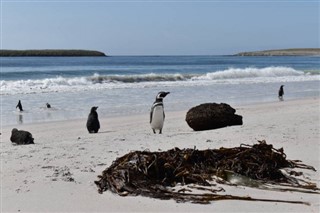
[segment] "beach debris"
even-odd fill
[[[186,121],[191,128],[196,131],[208,130],[220,128],[235,125],[241,125],[243,124],[242,120],[242,116],[235,114],[236,110],[229,105],[225,103],[219,103],[221,104],[213,103],[205,103],[192,108],[187,112],[186,117]]]
[[[62,167],[59,167],[54,169],[54,172],[52,176],[53,176],[52,181],[58,181],[56,180],[60,179],[67,182],[75,182],[74,178],[72,177],[72,173],[71,173],[69,168],[66,166]]]
[[[14,143],[18,145],[34,144],[34,138],[33,138],[31,133],[27,131],[21,130],[14,128],[13,127],[10,139],[12,143]]]
[[[287,160],[282,148],[276,149],[270,144],[268,144],[264,141],[258,141],[260,143],[252,145],[241,144],[239,147],[201,150],[193,149],[182,149],[176,148],[166,151],[159,152],[141,151],[133,151],[115,160],[110,167],[106,169],[98,176],[99,180],[95,181],[99,193],[109,190],[112,192],[122,196],[131,195],[135,196],[140,195],[154,198],[165,199],[173,199],[179,202],[189,202],[206,204],[216,200],[234,199],[239,200],[254,200],[276,202],[282,202],[302,204],[307,204],[306,202],[281,200],[263,199],[252,198],[248,196],[235,196],[226,194],[222,188],[217,184],[242,185],[266,190],[295,191],[309,193],[319,193],[319,189],[316,184],[301,180],[282,171],[283,168],[295,169],[293,168],[315,170],[312,166],[305,165],[298,161]],[[193,192],[195,189],[204,193]]]

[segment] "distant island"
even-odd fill
[[[234,55],[237,56],[320,56],[320,48],[295,48],[291,49],[287,49],[269,50],[260,51],[248,52],[241,52]]]
[[[72,50],[64,49],[54,49],[34,50],[9,50],[1,49],[0,52],[0,57],[58,57],[62,56],[64,57],[89,56],[95,56],[93,57],[102,56],[106,56],[103,52],[88,50],[76,50],[70,49]]]

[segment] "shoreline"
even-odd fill
[[[1,142],[1,194],[2,206],[1,212],[72,212],[126,212],[130,211],[147,212],[213,212],[226,212],[230,211],[251,212],[263,211],[276,212],[318,212],[320,208],[319,194],[313,194],[267,191],[263,191],[246,187],[229,187],[226,193],[247,195],[256,198],[308,201],[310,206],[305,205],[269,202],[252,202],[232,200],[218,201],[205,205],[186,203],[177,203],[172,200],[158,200],[140,196],[133,196],[123,197],[107,192],[99,194],[94,183],[97,178],[115,159],[135,150],[165,151],[175,147],[182,148],[196,148],[200,150],[211,148],[230,147],[238,146],[242,143],[251,145],[260,140],[265,140],[277,149],[283,147],[288,159],[301,161],[316,168],[316,172],[302,170],[306,176],[320,187],[320,168],[319,149],[320,137],[319,128],[320,116],[319,112],[320,98],[316,97],[289,101],[266,103],[242,106],[231,106],[236,109],[236,114],[243,115],[243,125],[228,127],[214,130],[194,132],[185,121],[186,111],[172,112],[166,112],[166,119],[162,135],[152,133],[148,119],[149,114],[100,119],[101,128],[98,134],[89,134],[85,127],[86,119],[30,124],[25,124],[17,127],[31,132],[35,140],[35,145],[19,146],[13,146],[10,141],[11,126],[2,127]]]
[[[83,117],[83,118],[70,119],[60,120],[38,121],[31,123],[30,122],[19,124],[18,123],[14,124],[2,124],[2,127],[6,128],[9,127],[16,128],[20,126],[39,125],[50,123],[52,124],[57,123],[57,124],[67,122],[81,122],[85,123],[87,119],[87,117]],[[281,101],[275,100],[276,101],[256,102],[243,102],[240,104],[232,104],[225,102],[215,102],[218,103],[224,103],[228,104],[236,110],[240,108],[248,107],[252,106],[253,107],[259,107],[263,105],[271,105],[279,102]],[[101,113],[98,112],[99,118],[99,120],[118,120],[116,119],[125,120],[123,119],[128,118],[135,117],[141,117],[143,116],[148,118],[149,120],[149,113],[138,113],[130,115],[117,115],[101,116]],[[281,102],[285,103],[289,103],[303,101],[311,101],[317,99],[320,101],[320,97],[316,96],[311,96],[313,97],[297,98],[286,100]],[[184,113],[186,115],[189,109],[184,109],[186,110],[169,110],[171,111],[166,110],[166,114],[180,114]],[[192,107],[202,104],[200,103],[193,106]],[[208,101],[207,103],[212,103]]]

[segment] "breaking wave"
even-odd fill
[[[194,80],[212,80],[231,79],[239,79],[248,78],[269,77],[274,77],[295,76],[300,76],[304,75],[304,72],[298,71],[292,68],[288,67],[268,67],[264,68],[243,68],[245,69],[237,68],[230,68],[226,70],[209,73],[206,74],[201,76],[191,78]]]
[[[153,73],[137,75],[103,75],[95,74],[91,76],[74,77],[70,78],[59,76],[52,78],[21,80],[1,80],[0,82],[1,94],[38,93],[39,92],[53,92],[74,91],[96,89],[134,88],[159,85],[163,84],[167,86],[199,84],[212,83],[245,83],[268,82],[291,81],[298,81],[319,80],[320,73],[316,71],[314,72],[302,72],[289,67],[268,67],[264,68],[229,68],[229,69],[201,74],[183,74],[179,73],[173,74],[163,74]]]
[[[172,74],[161,74],[149,73],[151,74],[137,75],[109,75],[101,76],[97,74],[93,75],[93,76],[88,78],[88,80],[94,83],[106,83],[113,82],[130,83],[151,82],[172,81],[183,81],[191,78],[195,75]]]

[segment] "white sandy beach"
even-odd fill
[[[186,111],[176,112],[167,112],[165,124],[162,135],[154,135],[149,125],[149,115],[133,115],[129,117],[119,117],[100,119],[101,128],[98,134],[89,134],[85,127],[86,119],[69,121],[17,125],[2,127],[1,134],[1,212],[320,212],[320,195],[294,192],[281,192],[257,190],[246,187],[228,187],[230,194],[240,194],[258,198],[302,201],[311,203],[309,205],[267,202],[243,201],[217,201],[207,205],[187,203],[177,203],[172,200],[160,200],[138,196],[121,197],[108,191],[101,194],[97,193],[97,188],[94,182],[101,173],[117,158],[129,152],[138,150],[163,151],[177,147],[181,148],[214,149],[222,147],[235,147],[243,143],[252,145],[259,140],[263,140],[277,148],[283,147],[288,159],[301,161],[316,168],[317,172],[303,170],[305,177],[320,186],[320,102],[318,97],[305,99],[241,106],[231,106],[237,110],[236,114],[243,115],[243,125],[224,128],[208,131],[194,132],[185,121]],[[19,146],[11,145],[10,138],[12,128],[16,128],[30,131],[35,139],[35,145]]]

